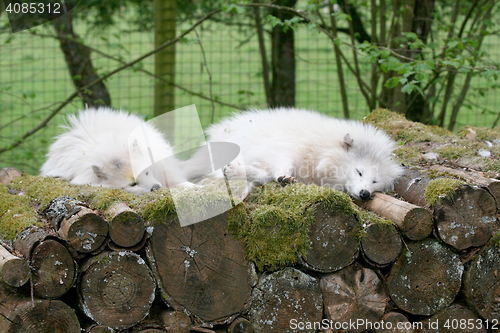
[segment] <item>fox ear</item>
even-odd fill
[[[346,134],[343,139],[342,148],[343,148],[347,151],[349,151],[353,144],[353,140],[350,136],[349,134]]]
[[[95,165],[93,165],[92,168],[93,172],[95,173],[98,178],[105,180],[108,178],[103,170],[99,167]]]

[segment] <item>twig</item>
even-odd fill
[[[272,105],[270,84],[269,75],[269,65],[267,59],[267,55],[266,51],[262,24],[260,16],[260,8],[255,6],[254,10],[256,26],[260,53],[261,57],[263,77],[265,93],[268,106]]]
[[[138,68],[137,71],[141,72],[160,80],[164,83],[171,85],[191,95],[207,100],[211,100],[210,98],[184,87],[161,76],[155,74],[147,70],[142,68]],[[87,47],[89,50],[109,59],[116,61],[122,64],[126,64],[126,61],[103,52],[98,49],[88,46]],[[53,35],[42,34],[31,31],[30,30],[30,34],[41,37],[61,39],[71,39],[66,37],[61,37]],[[224,106],[226,106],[243,111],[244,107],[224,102],[218,100],[214,100],[214,102]]]
[[[81,92],[108,78],[113,75],[135,64],[169,46],[177,42],[192,31],[203,22],[212,16],[222,11],[222,9],[218,9],[206,15],[177,37],[164,43],[155,49],[141,56],[130,62],[123,65],[103,76],[91,83],[77,90],[73,93],[55,109],[41,122],[34,128],[26,133],[18,140],[7,146],[0,149],[0,154],[13,149],[21,144],[26,139],[47,125],[50,120],[61,110],[67,105]]]
[[[208,66],[204,49],[200,39],[199,35],[196,30],[193,30],[196,35],[198,39],[198,43],[199,43],[203,58],[205,68],[206,68],[209,79],[209,87],[210,97],[212,104],[211,124],[215,123],[214,122],[215,110],[215,106],[213,97],[212,86],[212,78],[209,67]]]

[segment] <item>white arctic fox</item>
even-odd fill
[[[241,155],[226,168],[225,173],[227,178],[242,177],[246,174],[247,180],[257,184],[261,184],[274,180],[284,183],[298,181],[308,184],[313,183],[345,191],[354,198],[367,200],[374,191],[383,191],[392,189],[394,181],[402,174],[403,169],[390,158],[396,145],[385,133],[370,125],[355,121],[335,119],[309,110],[285,108],[246,111],[227,118],[207,128],[208,142],[229,142],[237,144],[241,150]],[[185,164],[185,175],[188,180],[200,176],[201,163],[196,163],[196,154]]]
[[[41,175],[57,177],[75,184],[83,184],[100,185],[105,187],[121,189],[137,195],[154,190],[162,186],[173,186],[186,181],[180,169],[172,148],[159,131],[137,116],[121,111],[116,111],[106,107],[92,108],[82,111],[77,115],[68,115],[69,124],[63,127],[68,130],[57,137],[56,141],[50,146],[47,161],[41,166]],[[135,139],[129,148],[129,134],[141,127],[146,133],[148,140]],[[155,156],[172,156],[151,166],[151,153]],[[133,170],[138,174],[135,179]]]

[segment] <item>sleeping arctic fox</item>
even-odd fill
[[[137,116],[121,111],[116,111],[106,107],[92,108],[82,111],[77,115],[68,115],[69,124],[64,127],[67,131],[59,136],[49,149],[47,161],[41,166],[41,175],[60,178],[74,184],[83,184],[100,185],[105,187],[121,189],[137,195],[157,189],[161,186],[172,186],[186,181],[179,167],[172,148],[159,131]],[[141,125],[148,138],[147,142],[139,136],[131,142],[129,137],[130,133],[140,133]],[[151,155],[166,157],[171,156],[166,162],[160,161],[152,165]]]
[[[403,169],[391,159],[391,155],[396,144],[383,132],[370,125],[355,121],[335,119],[315,112],[301,109],[278,108],[265,110],[253,110],[234,115],[207,128],[208,142],[229,142],[237,144],[241,150],[239,157],[226,167],[225,174],[229,178],[247,177],[248,181],[259,184],[275,180],[284,183],[298,181],[308,184],[324,185],[347,192],[353,198],[367,200],[374,191],[384,191],[392,189],[394,182],[402,173]],[[186,164],[185,173],[187,180],[200,176],[200,166],[195,156]]]

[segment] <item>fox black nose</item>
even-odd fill
[[[151,192],[160,188],[160,185],[158,184],[156,184],[152,186],[151,191]]]
[[[370,193],[370,192],[364,189],[360,191],[359,195],[360,199],[364,200],[368,200],[369,199],[371,194]]]

